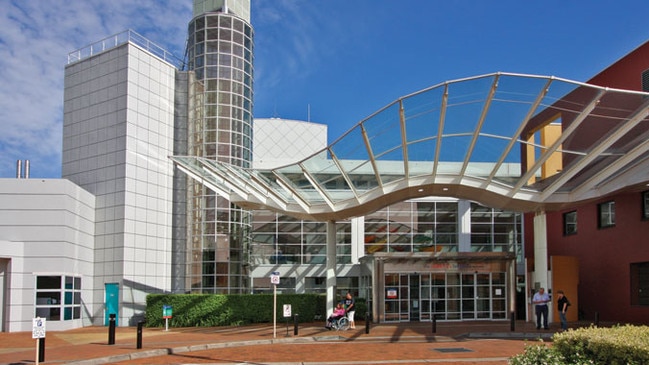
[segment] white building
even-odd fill
[[[69,181],[61,179],[18,179],[0,179],[0,317],[3,331],[29,331],[32,327],[32,319],[38,316],[48,319],[47,328],[53,330],[63,330],[89,325],[96,312],[103,312],[102,301],[93,298],[93,282],[95,274],[95,263],[96,197]]]

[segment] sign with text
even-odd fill
[[[38,317],[33,319],[32,338],[34,339],[45,338],[46,336],[46,320],[47,319]]]

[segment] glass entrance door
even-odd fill
[[[437,273],[415,274],[385,274],[386,288],[384,319],[387,322],[426,321],[432,321],[434,315],[437,320],[466,320],[507,319],[506,307],[507,308],[505,273],[477,273]]]
[[[409,276],[409,292],[410,296],[409,300],[410,306],[410,321],[420,321],[420,307],[421,309],[420,300],[420,275],[415,274]]]

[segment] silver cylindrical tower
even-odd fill
[[[194,17],[189,24],[187,48],[187,66],[195,75],[194,82],[190,85],[188,117],[188,146],[190,155],[211,159],[241,167],[251,167],[252,159],[253,60],[253,30],[249,21],[250,13],[250,0],[195,0],[194,5]],[[232,204],[228,200],[203,186],[190,182],[188,190],[188,291],[207,293],[247,293],[246,248],[250,238],[250,213]]]

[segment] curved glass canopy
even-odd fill
[[[473,200],[492,207],[518,211],[553,210],[622,190],[644,188],[649,179],[649,93],[606,88],[553,77],[504,73],[496,73],[442,83],[400,98],[360,122],[322,151],[291,165],[265,170],[241,168],[198,157],[175,156],[171,158],[181,170],[242,207],[252,209],[269,209],[304,219],[336,220],[363,215],[396,202],[423,196],[448,196]]]

